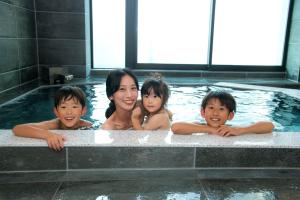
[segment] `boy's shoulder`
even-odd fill
[[[59,129],[60,122],[59,119],[51,119],[53,120],[48,120],[36,123],[37,125],[41,126],[45,129],[52,130]]]
[[[79,129],[82,130],[86,130],[94,128],[93,127],[93,123],[89,121],[82,119],[80,119]]]

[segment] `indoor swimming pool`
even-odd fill
[[[55,117],[52,113],[53,95],[59,86],[41,87],[5,104],[0,107],[0,156],[1,161],[0,170],[0,199],[19,199],[84,200],[88,199],[99,200],[121,199],[136,200],[152,199],[165,200],[182,200],[189,199],[218,200],[222,199],[235,200],[281,200],[300,199],[299,183],[300,149],[299,101],[296,95],[289,95],[282,89],[266,88],[260,87],[220,83],[212,85],[170,85],[172,93],[167,107],[174,113],[173,120],[196,121],[202,120],[199,115],[200,104],[203,97],[208,91],[222,89],[231,93],[236,99],[238,106],[235,118],[228,123],[235,125],[247,124],[260,120],[272,120],[277,128],[272,134],[250,134],[226,138],[209,134],[175,135],[170,131],[121,131],[93,130],[78,130],[70,131],[58,130],[54,132],[66,136],[65,146],[59,153],[48,148],[45,140],[15,137],[10,129],[16,124],[45,120]],[[88,112],[85,118],[94,122],[97,129],[104,120],[104,111],[108,104],[103,83],[78,85],[87,93]],[[292,90],[298,95],[298,90]]]
[[[272,121],[275,125],[275,131],[286,132],[296,132],[300,131],[300,100],[294,97],[289,96],[281,92],[260,90],[258,89],[241,89],[230,87],[223,87],[216,85],[170,85],[171,93],[168,104],[168,108],[173,114],[173,121],[188,121],[193,122],[195,121],[204,122],[200,115],[200,108],[201,102],[206,93],[211,90],[225,90],[231,93],[235,98],[237,102],[237,111],[233,120],[226,122],[230,125],[241,126],[264,120]],[[0,107],[0,129],[12,129],[16,124],[32,122],[37,122],[54,118],[52,109],[53,105],[53,98],[55,91],[59,88],[56,86],[51,86],[47,87],[42,87],[27,94]],[[93,122],[96,129],[106,120],[104,114],[109,102],[106,96],[104,83],[101,84],[91,84],[79,85],[87,95],[87,100],[88,112],[84,118]]]

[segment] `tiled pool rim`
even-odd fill
[[[287,177],[291,178],[300,177],[300,134],[296,132],[275,132],[268,134],[251,134],[233,137],[222,137],[200,133],[186,136],[176,135],[169,131],[113,131],[97,130],[65,131],[59,130],[58,133],[66,135],[67,139],[64,150],[56,152],[48,148],[44,140],[24,138],[14,136],[11,130],[0,130],[0,182],[45,181],[44,179],[63,180],[88,179],[128,179],[133,177],[137,178],[158,177],[205,177],[209,178],[221,176],[230,178],[239,177],[253,178],[278,177]],[[274,91],[276,88],[256,86],[247,86],[240,84],[218,83],[223,86],[270,90]],[[299,90],[283,89],[277,89],[299,99]]]
[[[214,177],[218,178],[226,176],[232,178],[236,177],[255,178],[270,178],[278,177],[291,178],[300,177],[300,133],[293,133],[251,134],[225,138],[213,135],[203,134],[197,134],[185,136],[181,135],[175,135],[171,132],[163,131],[106,131],[102,130],[90,131],[86,130],[70,131],[56,131],[67,137],[64,150],[56,152],[48,148],[45,140],[23,138],[14,136],[11,130],[1,130],[0,139],[0,181],[28,181],[33,175],[40,174],[39,181],[44,181],[43,176],[48,181],[54,177],[64,181],[73,180],[78,176],[82,180],[99,178],[128,179],[129,177],[144,178],[150,177],[154,178],[163,177],[191,178],[202,177],[210,178]]]

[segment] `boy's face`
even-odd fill
[[[228,108],[225,105],[221,105],[221,103],[219,99],[215,98],[210,100],[209,100],[205,108],[203,109],[202,107],[201,111],[201,115],[206,121],[207,125],[212,127],[217,128],[225,124],[227,120],[231,120],[234,116],[234,114],[233,112],[229,112]]]
[[[56,108],[54,108],[54,112],[57,117],[58,118],[59,118],[62,124],[68,128],[73,129],[74,129],[78,128],[81,116],[83,116],[86,112],[86,107],[82,107],[82,106],[78,100],[74,98],[70,99],[67,98],[66,100],[62,101],[58,107]]]
[[[157,96],[154,92],[153,89],[151,90],[149,95],[143,95],[142,101],[143,99],[143,105],[146,110],[150,113],[154,113],[158,111],[161,107],[162,103],[162,101],[161,97]]]

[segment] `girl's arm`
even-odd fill
[[[143,121],[142,118],[144,117],[143,114],[142,110],[140,106],[137,106],[137,108],[136,106],[132,112],[131,118],[132,124],[134,130],[144,130],[144,128],[142,126]]]
[[[64,145],[65,138],[61,135],[56,134],[50,131],[52,129],[56,129],[58,128],[58,124],[57,119],[53,119],[55,120],[51,120],[37,123],[32,123],[16,125],[12,130],[13,132],[16,136],[34,138],[43,139],[47,141],[49,147],[55,150],[60,150]]]
[[[154,115],[148,119],[147,123],[144,124],[143,130],[169,130],[170,128],[170,122],[168,113],[159,113]]]
[[[194,123],[182,122],[176,122],[172,124],[171,129],[174,134],[181,134],[186,135],[194,133],[205,133],[214,134],[216,133],[216,129],[208,126],[206,125],[198,124]]]

